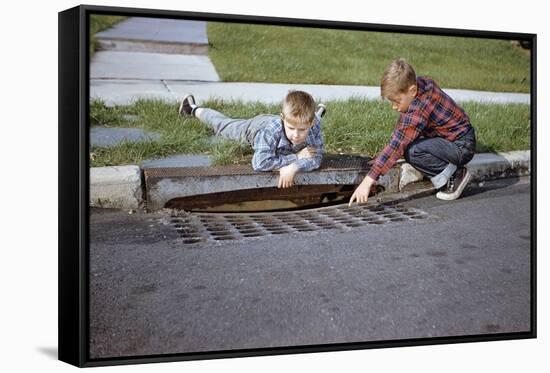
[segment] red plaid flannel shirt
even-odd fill
[[[392,168],[398,159],[402,157],[409,144],[420,137],[441,137],[453,142],[471,129],[470,119],[461,107],[456,104],[452,98],[442,91],[435,81],[427,77],[417,77],[417,94],[411,103],[406,113],[401,114],[389,142],[373,161],[368,176],[375,180]]]

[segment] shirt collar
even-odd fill
[[[283,123],[282,118],[277,118],[276,120],[278,127],[281,132],[281,136],[280,140],[279,147],[288,147],[293,148],[298,145],[293,144],[287,137],[285,132]],[[309,144],[314,142],[313,127],[319,123],[319,119],[316,117],[313,125],[308,132],[305,143],[300,144],[300,148],[304,148]]]

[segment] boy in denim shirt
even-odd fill
[[[412,66],[402,59],[397,59],[387,66],[381,81],[381,95],[390,101],[393,109],[399,111],[401,114],[390,141],[374,160],[370,171],[351,197],[349,205],[356,201],[361,204],[367,202],[371,186],[375,183],[379,176],[385,173],[403,156],[416,169],[430,178],[435,188],[441,189],[435,196],[443,200],[453,200],[459,197],[472,176],[464,166],[474,157],[476,142],[475,132],[467,113],[442,91],[435,81],[428,77],[417,77]]]
[[[290,91],[285,97],[282,104],[282,113],[278,115],[264,114],[248,119],[234,119],[212,109],[197,106],[192,95],[187,95],[182,99],[179,110],[180,115],[193,116],[214,130],[215,134],[226,138],[233,139],[252,146],[254,150],[252,161],[252,168],[257,171],[264,171],[279,170],[278,188],[285,188],[293,185],[294,177],[298,171],[309,171],[319,168],[322,159],[323,149],[323,142],[320,125],[325,109],[324,105],[319,105],[316,113],[314,98],[309,94],[302,91]]]

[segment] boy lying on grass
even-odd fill
[[[292,186],[297,172],[311,171],[319,167],[322,159],[323,151],[323,142],[321,130],[321,119],[325,111],[325,105],[319,104],[316,113],[314,98],[309,94],[302,91],[290,91],[285,97],[282,103],[282,111],[281,115],[264,114],[248,119],[236,119],[230,118],[219,112],[205,107],[198,107],[192,95],[187,95],[182,99],[179,109],[180,116],[193,116],[214,130],[215,135],[239,141],[252,146],[254,150],[252,161],[252,168],[257,171],[266,171],[279,170],[278,188],[286,188]]]

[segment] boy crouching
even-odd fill
[[[402,59],[398,59],[389,64],[384,72],[381,82],[381,95],[390,101],[393,109],[401,113],[389,142],[373,161],[370,171],[351,197],[350,206],[355,200],[359,203],[367,202],[371,186],[375,183],[379,176],[385,174],[402,156],[417,170],[429,177],[434,187],[441,190],[435,196],[443,200],[453,200],[459,198],[471,176],[465,165],[473,158],[476,146],[475,132],[465,111],[443,92],[436,82],[428,77],[417,77],[412,66]]]

